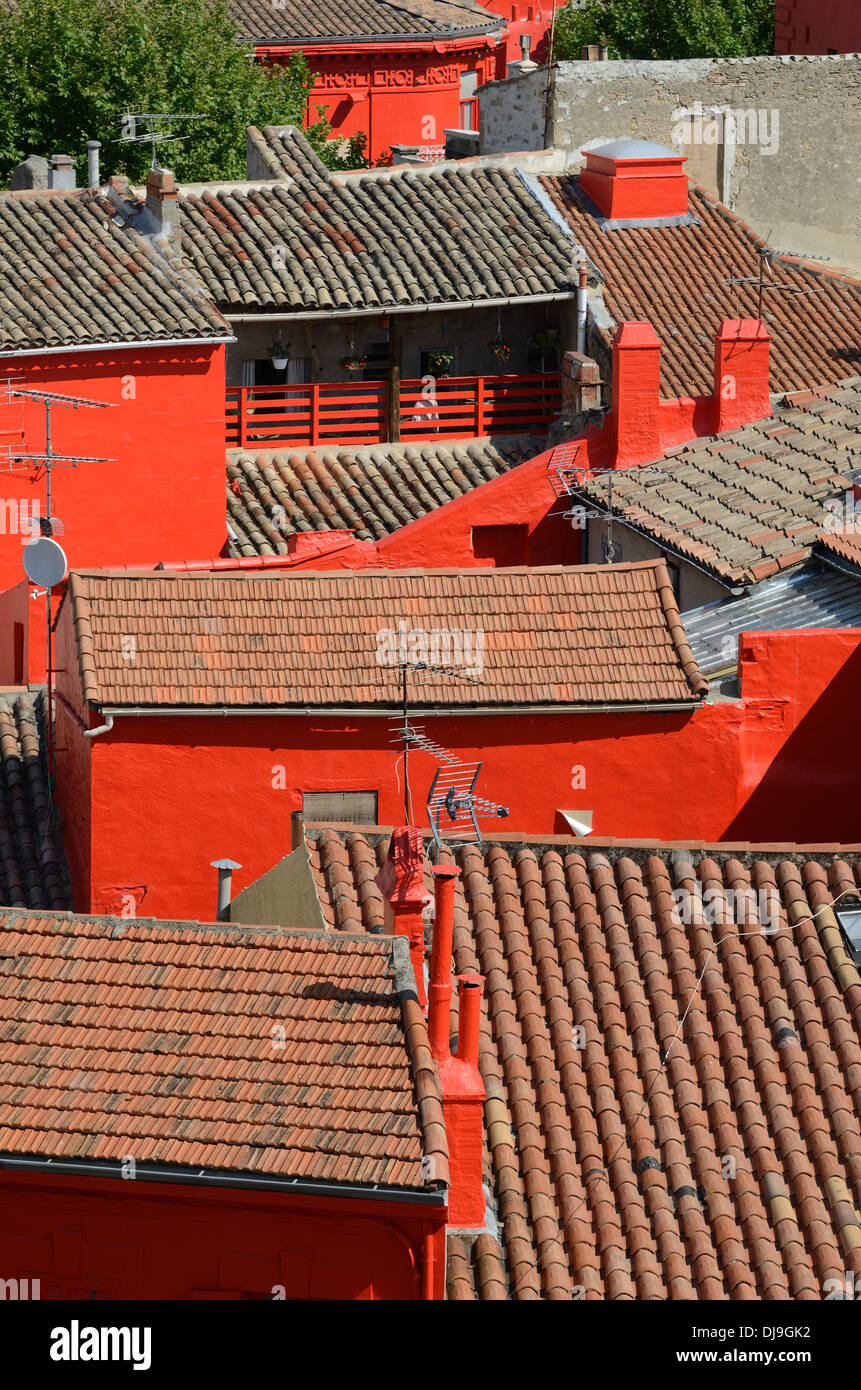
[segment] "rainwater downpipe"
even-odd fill
[[[89,738],[94,738],[111,731],[114,723],[114,715],[108,714],[103,724],[93,728],[83,730],[83,736]]]
[[[587,268],[585,263],[581,263],[578,268],[577,315],[577,352],[583,356],[586,351],[587,301]]]

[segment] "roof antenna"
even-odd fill
[[[119,116],[121,133],[120,138],[111,143],[121,143],[150,144],[152,149],[151,170],[159,170],[163,167],[158,162],[157,151],[158,144],[189,139],[189,135],[172,134],[170,130],[163,131],[157,128],[159,123],[177,121],[196,121],[208,119],[203,115],[176,113],[152,113],[133,111],[127,107]],[[144,123],[147,129],[139,130],[139,123]]]
[[[64,534],[65,528],[59,518],[52,515],[52,469],[58,466],[76,468],[79,462],[115,462],[107,457],[73,455],[54,452],[52,440],[52,408],[56,406],[68,408],[111,408],[112,403],[98,401],[26,387],[10,377],[0,383],[0,404],[30,401],[43,405],[45,412],[45,449],[40,452],[32,452],[11,444],[3,446],[0,467],[12,474],[27,474],[34,483],[46,477],[46,512],[40,516],[37,498],[33,502],[30,515],[22,532],[32,537],[25,545],[23,563],[28,579],[45,592],[47,639],[46,681],[47,697],[47,757],[49,797],[52,793],[54,750],[53,730],[52,647],[52,589],[62,582],[67,572],[66,556],[53,534]],[[21,438],[24,433],[22,414]]]

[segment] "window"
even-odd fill
[[[861,900],[856,896],[847,894],[835,904],[834,913],[838,921],[849,951],[857,965],[861,965]]]
[[[490,525],[474,527],[472,531],[472,547],[475,558],[495,567],[510,567],[523,566],[528,563],[528,526],[524,524],[513,524],[509,525]]]
[[[479,119],[479,103],[476,94],[479,75],[477,71],[469,71],[461,74],[460,81],[460,129],[466,131],[474,131],[478,129]]]
[[[374,791],[327,791],[303,793],[303,814],[306,820],[314,822],[343,822],[373,825],[378,824],[378,793]]]
[[[362,379],[366,381],[387,381],[389,373],[389,346],[388,341],[370,342],[365,348],[366,366],[362,373]]]

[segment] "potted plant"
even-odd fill
[[[554,328],[539,330],[529,340],[529,345],[545,354],[549,354],[559,349],[559,338],[558,329]]]
[[[290,344],[285,342],[279,338],[276,338],[271,345],[269,351],[273,367],[277,370],[284,370],[288,366],[290,354]]]
[[[348,371],[354,372],[363,371],[367,364],[367,359],[363,354],[352,351],[339,358],[339,363],[341,367]]]
[[[436,377],[449,377],[455,356],[454,351],[444,350],[439,350],[428,354],[428,363],[430,374]]]
[[[511,354],[511,347],[498,332],[495,337],[488,342],[487,346],[495,358],[498,363],[503,364],[509,361]]]

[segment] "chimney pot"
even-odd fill
[[[302,810],[296,810],[291,813],[291,852],[303,846],[305,836],[304,813]]]
[[[242,865],[226,858],[218,861],[212,861],[211,866],[216,868],[218,872],[217,895],[217,911],[216,920],[220,922],[230,920],[231,885],[233,871],[242,867]]]
[[[480,1025],[480,1009],[484,977],[476,974],[458,976],[459,1022],[459,1030],[457,1050],[458,1059],[478,1069]]]
[[[101,148],[101,142],[97,140],[87,140],[88,175],[88,186],[91,188],[99,187],[100,182],[99,163],[99,152]]]
[[[423,1009],[426,1003],[424,976],[424,927],[423,912],[430,899],[424,883],[424,856],[422,836],[419,827],[403,826],[394,830],[384,864],[374,878],[384,898],[384,917],[387,931],[406,936],[410,944],[410,954],[416,982],[416,992]]]
[[[168,169],[154,168],[148,172],[146,183],[146,207],[154,224],[154,232],[157,240],[163,241],[169,249],[178,250],[180,245],[180,216],[178,194],[172,171]]]

